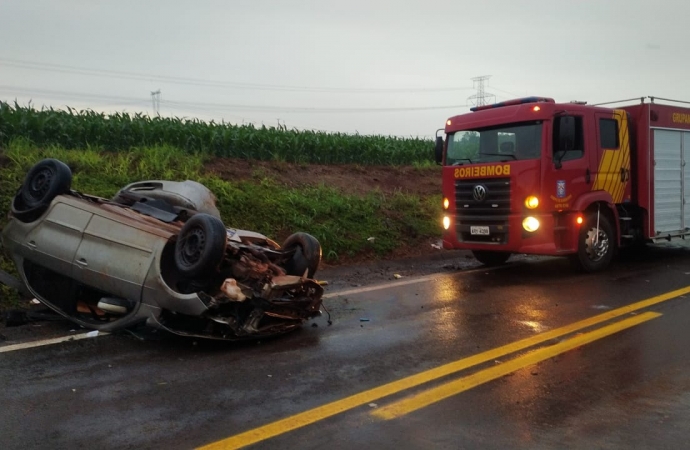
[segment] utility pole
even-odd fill
[[[155,91],[151,91],[151,95],[153,110],[156,115],[159,115],[160,107],[161,93],[160,89],[159,89]]]
[[[466,99],[474,106],[482,106],[486,105],[490,103],[489,99],[492,99],[491,102],[495,102],[495,95],[490,93],[485,93],[484,83],[492,76],[488,75],[472,78],[474,87],[477,89],[477,93],[471,96]]]

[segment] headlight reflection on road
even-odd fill
[[[434,320],[435,324],[431,330],[438,338],[445,341],[457,339],[461,334],[465,333],[465,315],[461,313],[463,301],[466,297],[464,294],[466,287],[459,280],[454,277],[446,277],[433,283],[433,289],[429,300],[433,303],[427,307],[433,308]]]
[[[519,321],[517,322],[528,327],[534,331],[536,333],[540,333],[546,330],[547,328],[543,326],[540,322],[534,321]]]

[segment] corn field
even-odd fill
[[[171,146],[193,154],[201,153],[220,157],[282,161],[300,163],[325,164],[398,165],[427,165],[433,162],[433,141],[415,138],[353,135],[299,130],[282,127],[256,127],[252,125],[233,125],[225,123],[205,122],[195,119],[152,117],[139,113],[118,113],[107,115],[89,110],[76,111],[70,108],[66,111],[49,108],[38,109],[0,102],[0,145],[5,146],[12,140],[25,139],[38,146],[57,146],[74,149],[97,148],[109,151],[127,151],[136,147]]]

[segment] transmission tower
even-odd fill
[[[468,102],[474,106],[483,106],[491,103],[495,103],[495,95],[490,93],[485,92],[485,82],[492,76],[488,75],[472,78],[474,87],[477,89],[477,93],[467,98]]]
[[[160,108],[161,92],[159,88],[157,91],[151,91],[151,95],[153,110],[156,115],[159,115]]]

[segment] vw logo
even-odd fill
[[[487,190],[485,186],[483,185],[476,185],[473,189],[473,197],[475,201],[480,202],[484,201],[486,198]]]

